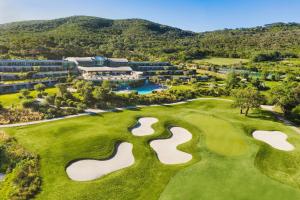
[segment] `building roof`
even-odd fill
[[[90,72],[98,72],[113,71],[133,71],[131,67],[78,67],[78,69],[83,71]]]
[[[124,58],[108,58],[110,61],[115,62],[126,62],[127,64],[128,60]]]
[[[67,61],[61,60],[0,60],[0,62],[65,62]]]
[[[66,60],[76,62],[76,63],[81,62],[91,62],[95,60],[95,58],[93,57],[69,57],[64,60]]]

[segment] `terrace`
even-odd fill
[[[105,80],[114,81],[128,82],[137,80],[141,80],[145,79],[142,76],[142,72],[137,72],[133,71],[130,67],[78,67],[78,68],[82,73],[82,75],[85,80],[96,81],[101,81]]]

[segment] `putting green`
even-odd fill
[[[246,158],[233,158],[225,159],[217,156],[205,155],[202,161],[178,173],[170,182],[160,197],[161,200],[168,200],[195,199],[208,200],[212,199],[216,200],[233,199],[253,199],[266,200],[299,199],[300,195],[299,190],[289,187],[269,178],[261,173],[258,169],[253,166],[253,161],[250,157]]]
[[[135,110],[129,110],[75,118],[31,126],[5,129],[7,133],[17,138],[18,142],[29,150],[40,155],[41,161],[42,190],[35,198],[44,200],[61,199],[82,199],[86,200],[109,199],[186,199],[207,199],[211,200],[228,199],[289,199],[293,200],[300,199],[300,163],[300,136],[280,122],[275,121],[268,113],[264,112],[253,114],[247,118],[239,114],[238,110],[232,108],[231,103],[217,100],[202,100],[180,105],[170,106],[149,107]],[[133,151],[135,162],[133,166],[107,175],[99,179],[82,183],[70,180],[66,174],[65,169],[69,162],[80,158],[99,159],[104,159],[112,155],[116,142],[128,142],[133,144]],[[193,139],[177,148],[194,156],[189,163],[171,166],[162,164],[158,159],[154,151],[149,145],[149,141],[170,136],[168,128],[174,126],[178,126],[186,129],[193,134]],[[284,132],[289,136],[288,141],[295,146],[295,150],[291,152],[284,152],[277,150],[262,142],[255,140],[251,134],[255,130],[276,130]],[[158,118],[158,122],[151,127],[155,130],[154,134],[142,137],[136,137],[130,132],[130,128],[135,124],[137,119],[145,116]]]

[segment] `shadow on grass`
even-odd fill
[[[130,107],[125,110],[136,111],[141,111],[141,108],[137,107]]]
[[[270,112],[271,111],[266,111],[262,110],[261,111],[257,111],[248,115],[247,117],[249,118],[256,119],[266,120],[276,122],[282,122],[278,119],[277,119],[276,115]]]
[[[68,167],[76,162],[81,161],[87,160],[104,161],[109,160],[115,157],[118,151],[118,149],[121,143],[125,142],[124,141],[118,140],[114,141],[113,140],[112,151],[108,153],[106,154],[108,155],[105,155],[101,158],[100,159],[86,158],[77,158],[72,160],[67,163],[65,167],[65,171],[66,171]]]

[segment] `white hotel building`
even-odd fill
[[[99,56],[94,57],[71,57],[64,59],[75,63],[82,76],[85,80],[103,82],[101,81],[107,80],[111,82],[122,83],[128,83],[133,82],[140,81],[145,79],[142,72],[135,71],[130,67],[127,59],[106,58]]]

